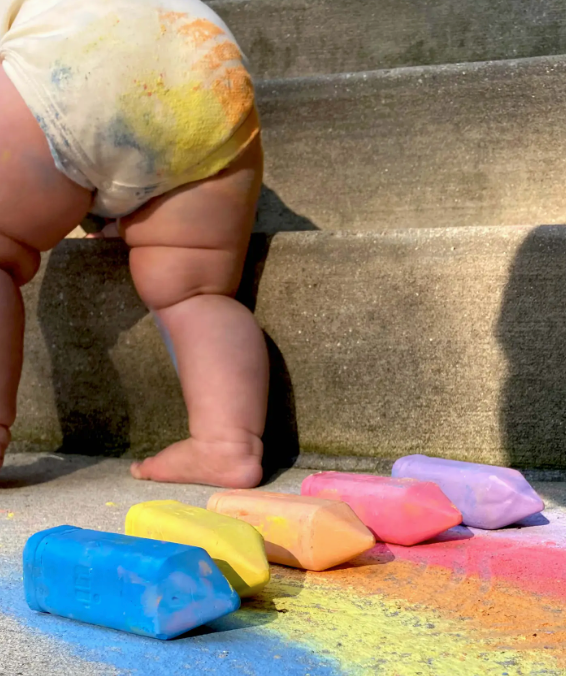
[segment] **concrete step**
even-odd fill
[[[566,222],[564,191],[566,160],[563,112],[566,108],[566,57],[545,57],[507,61],[385,70],[363,73],[264,81],[257,86],[264,133],[266,157],[265,188],[260,201],[258,231],[269,233],[300,230],[377,231],[389,228],[554,224]]]
[[[236,36],[251,62],[253,72],[260,78],[279,78],[409,66],[541,56],[566,52],[566,6],[558,0],[433,0],[416,3],[412,0],[352,0],[340,2],[331,0],[208,0],[208,4],[223,17]]]
[[[566,222],[564,179],[566,175],[566,136],[563,120],[566,107],[566,57],[543,57],[508,61],[385,70],[364,73],[271,81],[258,85],[266,152],[266,191],[261,206],[260,229],[267,232],[302,229],[377,231],[388,228],[517,225]]]
[[[298,450],[297,428],[302,449],[309,454],[387,459],[416,451],[455,458],[520,466],[559,468],[566,466],[566,229],[548,226],[538,228],[514,227],[430,229],[334,234],[319,232],[254,236],[240,296],[256,313],[267,334],[272,364],[272,381],[266,446],[270,459],[291,458]],[[176,376],[150,316],[135,295],[127,270],[127,252],[119,242],[68,239],[44,259],[39,276],[24,290],[27,304],[26,362],[20,393],[19,416],[14,432],[16,450],[60,450],[90,455],[128,452],[137,455],[152,453],[186,433],[186,417]]]

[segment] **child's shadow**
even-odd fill
[[[11,463],[3,467],[0,473],[0,489],[17,489],[49,482],[87,468],[98,463],[99,459],[95,457],[87,457],[80,455],[68,455],[64,457],[52,455],[43,455],[32,462],[15,464]]]
[[[67,240],[51,252],[42,282],[38,308],[38,318],[51,361],[53,388],[62,438],[58,452],[95,456],[120,456],[130,447],[130,414],[128,398],[110,354],[121,333],[127,331],[137,324],[148,312],[136,293],[130,278],[128,266],[128,247],[120,240]]]

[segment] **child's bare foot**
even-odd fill
[[[231,441],[206,442],[191,438],[172,444],[154,457],[132,464],[131,471],[134,478],[162,482],[203,484],[231,488],[251,488],[258,485],[262,477],[261,461],[263,446],[261,440],[254,435],[249,434],[249,439],[237,442]]]
[[[11,434],[8,428],[4,427],[5,426],[0,425],[0,467],[1,469],[4,459],[5,451],[9,444],[11,439]]]

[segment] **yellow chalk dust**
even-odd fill
[[[458,577],[449,571],[428,568],[424,570],[412,564],[394,561],[390,563],[337,569],[324,573],[305,573],[279,567],[274,570],[272,581],[260,597],[240,611],[253,624],[255,615],[264,630],[275,633],[296,644],[307,644],[310,648],[337,660],[344,673],[359,675],[377,672],[386,676],[451,676],[455,674],[490,676],[521,676],[532,673],[544,673],[548,676],[562,676],[566,671],[563,643],[566,638],[559,610],[542,599],[526,596],[517,590],[488,587],[484,580]],[[261,624],[259,617],[274,606],[278,612],[271,622]]]

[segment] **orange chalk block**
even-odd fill
[[[348,504],[364,524],[373,532],[377,539],[390,543],[410,546],[432,538],[444,531],[461,523],[463,516],[434,482],[337,472],[328,471],[311,475],[304,480],[301,487],[301,494],[327,499],[340,500]]]
[[[375,545],[375,538],[346,503],[310,497],[251,490],[234,490],[217,493],[211,496],[207,508],[218,513],[241,519],[254,526],[264,538],[267,557],[270,562],[315,571],[322,571],[350,560]]]

